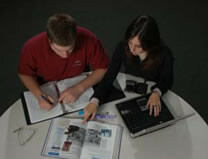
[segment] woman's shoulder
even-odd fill
[[[169,59],[173,59],[173,54],[170,48],[171,47],[168,47],[164,42],[161,46],[161,57],[167,59],[168,58]]]

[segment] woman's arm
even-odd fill
[[[170,49],[166,47],[165,49],[164,47],[164,51],[161,58],[161,63],[159,67],[159,80],[156,85],[155,85],[150,89],[153,90],[156,88],[159,88],[160,92],[161,90],[162,95],[167,92],[167,90],[172,88],[174,78],[173,69],[174,59],[172,53]]]
[[[171,88],[173,84],[173,67],[174,59],[172,55],[172,53],[169,48],[165,48],[164,52],[162,54],[161,59],[161,63],[159,67],[159,80],[156,85],[155,85],[151,88],[152,92],[152,93],[149,98],[147,105],[148,106],[150,111],[149,110],[149,115],[155,114],[154,115],[154,116],[158,116],[162,108],[161,107],[160,96],[167,92],[167,90]]]
[[[123,43],[119,43],[116,48],[112,56],[111,62],[106,73],[104,77],[98,86],[95,90],[93,97],[98,99],[100,102],[101,104],[104,101],[112,87],[112,85],[117,76],[118,73],[120,69],[121,65],[123,61],[123,58],[125,54],[124,45]]]
[[[93,98],[99,101],[99,103],[102,103],[106,98],[108,94],[112,87],[112,85],[120,69],[122,63],[123,57],[125,54],[124,45],[123,43],[119,43],[116,48],[112,56],[111,62],[106,73],[96,89],[95,90],[95,94],[94,92]],[[95,115],[97,111],[97,108],[99,104],[96,102],[91,101],[85,108],[84,111],[84,118],[83,123],[85,123],[90,117],[90,120],[94,119]]]

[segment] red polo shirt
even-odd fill
[[[22,50],[19,61],[18,71],[19,73],[40,78],[45,82],[49,81],[60,80],[67,78],[73,77],[79,75],[84,72],[84,71],[88,65],[92,70],[103,68],[107,68],[109,61],[109,59],[105,51],[100,42],[93,33],[89,32],[88,30],[81,27],[77,27],[77,33],[78,35],[73,52],[66,58],[62,58],[59,56],[51,49],[46,32],[41,33],[30,39],[26,42]]]

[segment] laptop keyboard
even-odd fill
[[[146,129],[171,120],[175,118],[173,116],[166,106],[162,100],[161,102],[162,106],[162,110],[159,115],[160,116],[154,117],[154,114],[150,116],[149,115],[149,109],[147,109],[146,105],[148,98],[148,96],[144,96],[146,97],[139,97],[117,104],[116,105],[116,106],[126,125],[129,130],[132,134],[136,133],[144,129]]]

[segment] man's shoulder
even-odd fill
[[[79,26],[78,25],[77,30],[78,38],[85,39],[97,40],[97,39],[96,35],[87,29],[83,27]]]
[[[24,45],[26,48],[26,46],[29,47],[37,47],[37,46],[45,43],[46,40],[47,42],[47,36],[46,32],[42,32],[32,37],[28,40],[27,40]]]

